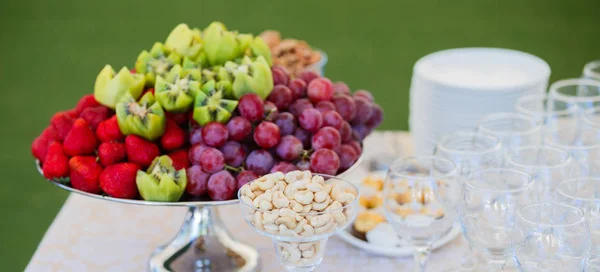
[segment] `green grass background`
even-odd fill
[[[353,89],[364,88],[372,91],[385,110],[385,121],[380,129],[408,129],[408,96],[412,67],[417,59],[429,53],[446,48],[473,46],[507,47],[533,53],[548,61],[552,68],[552,81],[562,78],[579,76],[585,62],[600,58],[600,0],[563,1],[559,0],[499,1],[343,1],[283,1],[200,1],[158,1],[154,0],[138,1],[107,0],[99,1],[65,0],[0,1],[0,124],[3,136],[0,142],[0,164],[2,175],[0,183],[0,261],[4,271],[18,271],[24,268],[68,194],[48,184],[35,172],[29,144],[46,125],[54,112],[71,108],[82,95],[92,92],[95,76],[105,64],[131,67],[141,49],[149,49],[156,40],[163,40],[174,25],[183,22],[204,28],[212,20],[222,20],[231,29],[256,33],[268,28],[280,30],[284,36],[306,39],[313,46],[324,50],[330,55],[326,73],[332,80],[344,80]]]

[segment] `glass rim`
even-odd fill
[[[556,193],[573,200],[588,202],[593,201],[600,201],[600,197],[598,198],[576,197],[566,192],[562,189],[565,184],[571,184],[569,183],[579,182],[583,181],[589,183],[594,182],[598,182],[596,183],[600,184],[600,178],[588,177],[579,177],[581,178],[576,178],[564,180],[558,183],[556,187]]]
[[[591,121],[589,118],[589,117],[595,113],[600,113],[600,106],[596,106],[585,110],[583,115],[582,116],[583,121],[587,124],[595,128],[600,128],[600,123]]]
[[[542,169],[540,168],[549,169],[554,169],[568,166],[572,162],[572,158],[569,152],[562,149],[551,146],[528,145],[530,146],[525,146],[514,148],[508,151],[507,158],[507,162],[515,166],[525,168],[529,168]],[[567,157],[563,162],[557,164],[551,165],[542,166],[525,164],[517,162],[513,159],[514,155],[519,152],[525,150],[552,150],[552,152],[561,153]]]
[[[594,71],[595,69],[600,68],[600,60],[593,60],[595,61],[591,61],[585,64],[583,71],[585,77],[589,77],[595,79],[600,79],[600,72]]]
[[[498,135],[509,135],[513,134],[526,135],[530,135],[541,131],[542,127],[539,123],[529,116],[522,114],[518,113],[506,112],[496,113],[490,114],[484,117],[478,121],[477,128],[481,130],[484,133]],[[485,124],[486,122],[502,120],[503,119],[511,118],[518,119],[523,121],[530,122],[533,126],[525,130],[517,131],[504,131],[487,128]]]
[[[420,180],[443,179],[451,177],[456,176],[458,172],[458,168],[455,163],[448,159],[444,158],[440,156],[432,155],[425,155],[423,156],[414,156],[402,157],[394,160],[390,165],[387,174],[392,173],[396,176],[403,178],[414,180]],[[413,160],[426,160],[429,159],[443,162],[449,164],[452,168],[449,172],[442,175],[436,176],[435,177],[431,176],[424,177],[407,175],[394,170],[393,171],[394,166],[402,162]]]
[[[571,78],[569,79],[564,79],[557,81],[550,85],[549,91],[549,95],[557,98],[564,101],[579,102],[587,102],[585,101],[594,102],[600,102],[600,93],[595,96],[587,96],[583,97],[568,95],[558,91],[560,89],[565,87],[576,86],[582,86],[580,85],[595,87],[600,89],[600,81],[592,79],[584,78]]]
[[[472,189],[482,192],[487,192],[510,193],[514,193],[523,191],[529,188],[533,183],[533,177],[526,172],[510,168],[487,168],[481,169],[475,171],[468,175],[467,179],[464,181],[464,185]],[[524,183],[524,185],[514,189],[503,189],[505,190],[497,189],[488,189],[482,188],[471,183],[474,177],[474,176],[488,172],[509,172],[517,174],[527,178],[527,182]]]
[[[359,189],[356,185],[349,181],[330,175],[317,173],[313,173],[313,177],[316,175],[321,176],[329,180],[333,179],[344,183],[351,186],[355,190],[357,194],[355,199],[351,202],[345,205],[340,208],[334,209],[327,211],[319,211],[304,213],[294,213],[297,215],[304,216],[315,215],[330,214],[334,212],[341,211],[345,209],[356,205],[360,198],[360,193]],[[240,204],[249,208],[254,211],[258,211],[263,213],[278,214],[287,214],[287,212],[281,212],[280,210],[274,211],[268,211],[262,210],[253,206],[252,203],[247,203],[241,199],[241,189],[237,191],[237,196]],[[250,184],[251,182],[247,183]]]
[[[526,115],[537,116],[555,116],[560,115],[573,114],[577,113],[578,109],[577,105],[568,103],[564,101],[560,100],[559,101],[563,102],[570,106],[569,108],[562,110],[556,110],[548,111],[546,108],[542,111],[535,111],[527,108],[522,105],[525,103],[530,102],[538,100],[545,100],[547,101],[551,99],[547,94],[532,94],[530,95],[523,96],[517,99],[516,103],[516,107],[517,111],[521,113]]]
[[[520,207],[517,211],[517,215],[519,219],[533,225],[548,227],[565,227],[578,225],[586,222],[585,214],[583,210],[577,207],[571,205],[560,203],[549,201],[543,202],[537,202],[528,204]],[[570,223],[554,224],[550,224],[535,222],[527,218],[523,215],[523,211],[526,209],[537,206],[541,206],[543,205],[548,205],[561,206],[565,208],[575,210],[579,213],[580,217],[577,221]]]
[[[436,148],[444,152],[462,155],[466,155],[485,154],[496,152],[501,150],[502,146],[501,142],[499,138],[493,135],[485,133],[479,132],[459,131],[444,135],[436,144]],[[460,150],[455,148],[449,147],[443,144],[444,142],[455,137],[460,137],[462,136],[472,136],[473,139],[478,138],[486,138],[493,141],[493,146],[480,151],[466,150]]]
[[[564,144],[553,140],[552,133],[548,133],[548,135],[546,138],[547,144],[550,146],[565,150],[588,150],[593,149],[600,148],[600,140],[598,143],[590,145],[582,145],[584,146],[578,145]],[[598,134],[600,134],[600,129],[592,127],[579,128],[576,126],[571,126],[567,127],[552,129],[551,128],[550,132],[569,131],[591,131],[589,130],[597,131]]]

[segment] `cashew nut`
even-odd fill
[[[301,213],[303,210],[303,205],[294,200],[291,200],[290,202],[290,206],[293,211],[299,213]]]
[[[273,206],[278,209],[284,208],[289,206],[289,199],[280,191],[278,191],[273,194],[272,199]]]
[[[321,185],[325,185],[325,181],[323,177],[318,175],[314,175],[316,176],[313,176],[311,182],[313,183],[317,183]]]
[[[277,191],[283,191],[287,185],[287,183],[286,182],[282,180],[278,180],[277,182],[276,180],[274,187],[270,189],[272,190]]]
[[[335,224],[334,220],[331,220],[324,225],[320,227],[316,227],[315,229],[315,233],[317,234],[321,234],[329,232],[334,228]]]
[[[260,200],[259,207],[257,207],[261,210],[265,211],[269,211],[273,209],[273,205],[272,202],[264,200],[262,200],[261,202]]]
[[[300,234],[303,236],[310,236],[314,235],[315,230],[314,229],[311,225],[307,224],[306,223],[303,227],[303,231]]]
[[[302,257],[307,258],[313,257],[315,252],[314,251],[313,249],[310,249],[302,251]]]
[[[301,190],[306,189],[308,184],[310,184],[310,179],[303,179],[296,181],[290,186],[292,186],[298,190]]]
[[[319,192],[323,190],[323,185],[319,184],[321,183],[314,182],[314,177],[312,182],[306,185],[306,189],[314,193]]]
[[[265,224],[264,227],[265,231],[273,233],[277,233],[277,232],[279,229],[279,227],[275,224]]]
[[[258,189],[265,191],[272,188],[275,184],[275,181],[271,178],[267,178],[264,176],[254,181],[253,183],[256,183]]]
[[[313,192],[306,190],[302,191],[299,191],[294,195],[294,199],[301,204],[306,205],[307,205],[313,202],[314,196]]]
[[[327,213],[325,214],[318,215],[310,219],[310,223],[314,228],[318,228],[323,226],[327,224],[328,222],[333,221],[333,219],[331,215]]]
[[[260,230],[264,230],[263,221],[263,217],[261,212],[257,211],[254,215],[254,225],[256,228]]]
[[[288,229],[284,224],[280,224],[282,225],[279,225],[279,234],[285,236],[298,236],[298,234],[294,232],[295,231]]]
[[[289,185],[287,186],[286,186],[284,190],[284,194],[287,198],[292,199],[293,199],[295,194],[297,190],[294,186]]]
[[[332,184],[325,184],[323,187],[323,192],[327,192],[325,193],[330,194],[332,190],[333,186]]]
[[[314,201],[319,203],[325,201],[328,197],[329,199],[329,194],[327,192],[323,191],[319,191],[314,194]]]
[[[251,191],[255,191],[258,190],[258,187],[256,183],[254,182],[250,182],[252,183],[248,183]]]
[[[253,205],[253,200],[249,197],[246,195],[241,195],[240,200],[249,205]]]
[[[308,221],[305,219],[300,220],[302,221],[298,221],[298,223],[296,227],[293,231],[296,233],[299,233],[303,231],[305,226],[308,225]]]
[[[279,217],[280,216],[276,213],[269,212],[265,212],[262,217],[263,217],[263,224],[274,224]]]
[[[252,191],[250,186],[247,184],[246,184],[242,186],[241,190],[241,194],[242,196],[246,196],[251,199],[254,199],[256,196]]]
[[[287,243],[282,243],[282,246],[290,255],[287,261],[291,263],[296,263],[300,261],[301,257],[301,252],[299,249],[292,245]]]
[[[307,204],[309,205],[305,205],[303,208],[302,213],[308,213],[310,212],[312,208],[312,204]]]
[[[340,202],[336,201],[335,201],[330,205],[330,209],[333,210],[334,210],[331,214],[334,219],[337,223],[341,225],[346,223],[346,217],[343,213],[342,208],[343,207]]]
[[[315,244],[312,243],[300,243],[298,247],[299,249],[303,251],[311,249],[313,249],[313,245]]]
[[[319,203],[313,203],[312,206],[312,210],[318,211],[322,211],[328,207],[331,202],[331,200],[329,196],[328,195],[327,200],[324,201]]]
[[[296,228],[297,224],[295,219],[292,217],[287,216],[283,216],[278,218],[277,219],[275,222],[277,225],[284,224],[288,229],[292,229]]]
[[[289,184],[297,180],[302,179],[304,175],[302,171],[296,170],[297,171],[293,171],[286,173],[284,178],[287,183]]]

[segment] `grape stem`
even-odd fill
[[[303,160],[307,160],[311,157],[310,156],[313,152],[313,150],[311,149],[309,150],[303,150],[302,154],[301,156]]]
[[[227,170],[233,171],[237,173],[239,173],[243,171],[242,167],[240,167],[238,168],[227,165],[226,165],[223,167]]]

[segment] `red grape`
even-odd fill
[[[336,108],[334,104],[330,101],[319,101],[314,107],[322,113],[323,113],[327,111],[334,110],[336,110]]]
[[[323,126],[330,126],[338,130],[340,130],[341,129],[344,122],[343,118],[341,116],[338,112],[334,110],[330,110],[330,111],[325,112],[322,114],[323,118]]]
[[[203,152],[210,147],[207,146],[202,144],[196,144],[190,148],[188,156],[191,163],[195,165],[201,164],[200,163],[200,158]]]
[[[359,155],[362,153],[362,148],[359,142],[357,141],[351,140],[353,141],[351,141],[346,144],[352,147],[356,150]]]
[[[305,70],[298,75],[298,77],[308,84],[313,80],[320,77],[320,76],[317,72],[310,70]]]
[[[300,98],[302,99],[298,99],[292,103],[289,107],[289,112],[293,114],[295,116],[299,116],[304,110],[308,109],[313,108],[313,106],[311,102],[306,98]]]
[[[202,138],[202,128],[200,127],[196,127],[191,129],[190,134],[189,141],[191,145],[194,145],[203,143]]]
[[[335,128],[331,127],[322,127],[318,132],[314,134],[311,141],[313,150],[316,150],[324,148],[330,149],[334,149],[338,148],[341,144],[341,137],[339,132]]]
[[[280,172],[287,173],[293,171],[298,170],[298,169],[295,165],[288,162],[279,162],[271,168],[270,173]]]
[[[354,97],[362,97],[366,99],[371,102],[375,101],[374,100],[374,98],[372,94],[368,91],[364,90],[359,90],[354,93]]]
[[[207,124],[202,128],[202,138],[205,144],[214,147],[219,147],[223,145],[227,141],[229,137],[229,133],[227,129],[223,124],[216,122],[211,122]]]
[[[342,124],[342,126],[339,130],[343,144],[351,140],[352,138],[352,131],[351,127],[349,123],[344,121]]]
[[[305,171],[310,169],[310,162],[307,160],[302,160],[296,163],[296,168],[297,166],[298,170]]]
[[[286,110],[293,101],[294,97],[292,92],[287,86],[283,85],[276,85],[271,92],[267,99],[275,104],[278,110],[281,111]]]
[[[239,100],[237,108],[241,116],[245,118],[251,122],[262,120],[264,112],[264,103],[262,99],[257,95],[253,93],[249,93],[243,95]]]
[[[302,128],[310,132],[315,132],[320,128],[322,127],[323,123],[323,119],[322,115],[318,110],[314,109],[310,108],[312,109],[307,109],[302,112],[299,117],[298,120],[299,123]]]
[[[253,138],[256,143],[261,147],[267,149],[275,146],[279,143],[280,139],[280,132],[279,128],[276,124],[267,121],[263,121],[256,127],[254,133]]]
[[[207,192],[207,184],[210,174],[203,172],[200,166],[195,165],[190,167],[186,171],[187,177],[186,192],[193,196],[204,196]]]
[[[334,175],[336,174],[340,166],[340,159],[338,155],[332,150],[328,149],[319,149],[312,154],[310,158],[310,170],[315,173],[319,173],[323,174]]]
[[[347,84],[343,83],[345,82],[338,81],[338,82],[333,83],[333,88],[335,96],[336,95],[340,94],[341,95],[350,95],[350,90]]]
[[[344,120],[348,121],[352,121],[356,115],[356,105],[352,97],[345,95],[337,95],[333,97],[333,102],[336,108],[336,109],[340,114]]]
[[[228,171],[223,170],[216,173],[212,174],[209,178],[207,185],[208,194],[212,200],[227,200],[231,199],[235,197],[236,180]]]
[[[289,81],[290,77],[286,70],[282,67],[274,66],[271,68],[273,80],[274,85],[283,84],[283,85],[287,85]]]
[[[267,174],[275,163],[273,158],[271,154],[266,150],[262,149],[258,149],[253,151],[247,156],[246,161],[246,165],[247,169],[259,175],[263,175]]]
[[[249,136],[252,131],[252,124],[246,119],[244,117],[238,116],[238,117],[231,118],[227,124],[227,127],[230,139],[236,141],[241,141],[245,139]]]
[[[227,141],[220,149],[224,156],[225,162],[228,166],[237,167],[241,166],[245,159],[246,155],[246,151],[240,143],[232,141]]]
[[[296,124],[295,118],[292,113],[287,112],[283,112],[281,113],[280,113],[275,121],[275,124],[279,127],[280,131],[280,133],[283,137],[285,135],[289,135],[293,134],[296,129],[297,125]]]
[[[311,144],[311,133],[301,128],[297,128],[294,134],[294,136],[302,142],[303,146],[305,149],[309,149]]]
[[[380,125],[383,120],[383,112],[382,108],[378,105],[374,103],[373,102],[371,106],[372,108],[372,114],[370,118],[365,123],[368,128],[373,129]]]
[[[279,113],[276,105],[273,103],[269,101],[266,101],[264,104],[264,115],[263,120],[268,121],[274,121],[277,117]]]
[[[307,92],[308,98],[312,101],[310,102],[316,103],[320,101],[328,101],[332,99],[333,95],[333,87],[331,81],[326,78],[322,77],[313,80],[308,84],[307,88]]]
[[[177,125],[184,127],[188,125],[189,117],[188,113],[187,112],[179,113],[173,113],[166,111],[165,112],[165,117],[174,121],[178,124]]]
[[[237,184],[237,190],[238,190],[244,185],[259,178],[259,176],[253,172],[248,170],[244,170],[238,174],[236,178]]]
[[[337,153],[340,159],[340,168],[344,170],[350,168],[356,161],[359,157],[359,153],[351,146],[346,144],[342,144]]]
[[[199,165],[201,166],[203,171],[207,173],[214,173],[218,171],[223,169],[225,164],[225,159],[223,153],[217,149],[208,147],[201,155]]]
[[[294,78],[296,79],[291,80],[288,86],[292,92],[295,100],[306,96],[306,89],[307,83],[303,80],[299,78]]]
[[[363,124],[359,124],[361,125],[354,126],[352,127],[353,133],[354,134],[355,134],[358,140],[361,141],[369,134],[370,134],[371,130]]]
[[[353,120],[352,121],[357,124],[362,124],[366,122],[371,117],[372,111],[371,106],[372,102],[362,97],[354,97],[354,101],[356,105],[356,114]]]
[[[290,135],[282,137],[280,142],[276,149],[276,154],[282,159],[288,161],[292,161],[300,157],[302,153],[303,149],[303,145],[301,141],[294,136]]]

